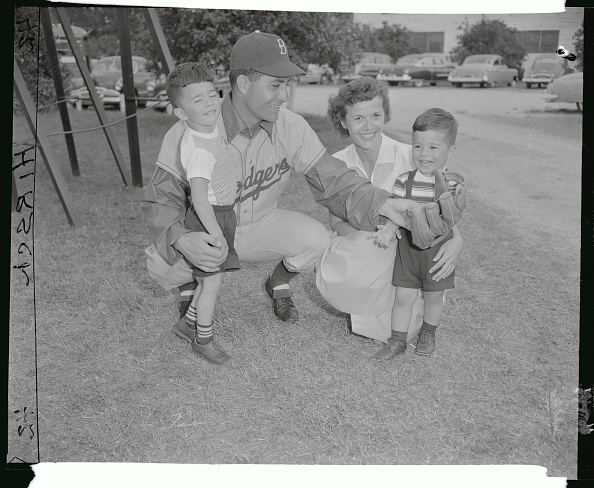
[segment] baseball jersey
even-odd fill
[[[258,221],[277,206],[278,200],[290,178],[290,169],[303,174],[313,167],[326,151],[316,134],[303,117],[285,108],[280,109],[277,121],[273,123],[263,121],[248,129],[231,103],[231,99],[229,95],[223,99],[221,111],[230,149],[238,164],[234,167],[239,168],[237,194],[237,217],[239,226]]]
[[[344,149],[333,154],[333,156],[344,161],[349,168],[356,169],[360,175],[369,179],[374,186],[391,192],[396,178],[399,175],[414,168],[412,161],[412,146],[409,144],[401,143],[382,134],[381,144],[377,160],[371,175],[366,174],[365,168],[358,155],[354,144],[349,145]]]

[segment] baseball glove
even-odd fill
[[[420,204],[412,208],[407,212],[411,222],[410,228],[414,244],[421,249],[432,247],[442,241],[461,218],[467,205],[467,196],[464,179],[459,173],[447,172],[436,172],[436,200],[430,203]]]

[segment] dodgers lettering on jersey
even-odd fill
[[[270,188],[281,181],[283,175],[291,171],[291,167],[288,163],[285,157],[281,162],[276,164],[274,167],[269,167],[264,170],[262,169],[256,171],[254,166],[252,166],[249,174],[243,183],[238,182],[238,188],[241,193],[241,201],[245,201],[251,198],[255,201],[259,198],[261,192]]]
[[[325,149],[316,134],[303,117],[284,108],[280,110],[278,120],[274,123],[263,122],[253,130],[247,130],[244,123],[235,111],[229,98],[224,98],[222,105],[222,114],[230,146],[234,148],[233,157],[237,158],[237,167],[242,171],[238,176],[236,206],[238,225],[245,225],[259,220],[278,206],[278,200],[289,181],[291,169],[305,174],[320,158],[325,153]]]

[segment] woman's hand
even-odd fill
[[[459,256],[463,246],[463,240],[459,232],[455,226],[453,229],[454,234],[452,238],[441,246],[434,259],[432,260],[437,262],[429,271],[431,273],[437,271],[433,277],[434,281],[439,281],[450,275],[454,270]]]

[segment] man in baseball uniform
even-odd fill
[[[386,217],[403,226],[407,218],[396,200],[387,191],[376,188],[341,161],[330,156],[313,130],[302,117],[283,107],[288,98],[288,87],[291,77],[305,73],[290,61],[286,44],[276,35],[255,31],[239,39],[232,49],[230,63],[231,93],[223,99],[220,125],[225,132],[228,143],[228,155],[235,163],[238,180],[236,202],[237,226],[235,247],[241,261],[279,262],[264,286],[272,299],[274,314],[284,322],[298,321],[298,311],[293,301],[289,282],[301,272],[312,271],[330,241],[330,233],[322,223],[299,212],[277,208],[278,200],[289,179],[291,170],[304,174],[316,201],[357,228],[372,231]],[[184,126],[178,122],[165,136],[155,169],[141,203],[156,254],[170,266],[184,259],[206,272],[216,270],[225,258],[223,250],[213,246],[215,240],[207,234],[188,230],[183,224],[189,204],[189,188],[179,165],[179,146]],[[188,279],[189,284],[180,286],[180,310],[184,313],[197,283]],[[462,248],[462,239],[458,238],[442,261],[456,259]]]

